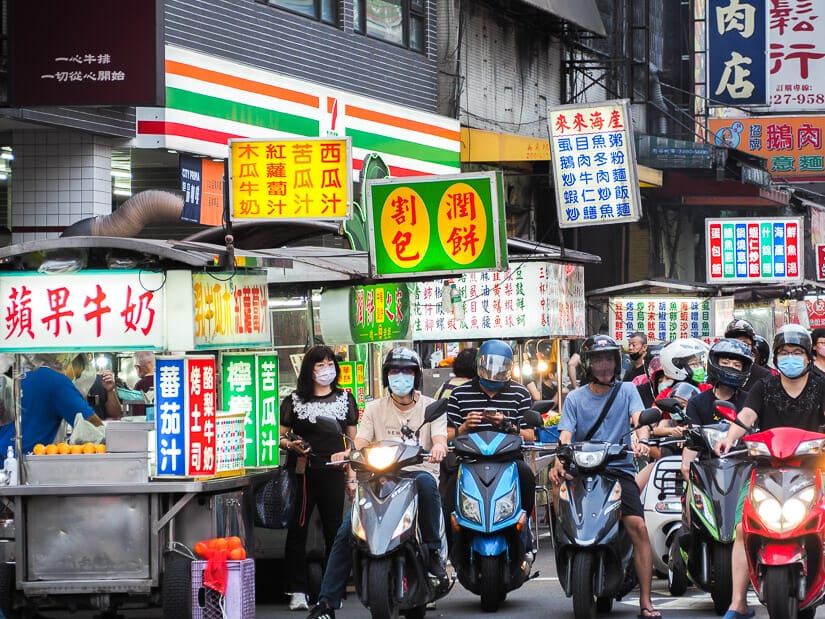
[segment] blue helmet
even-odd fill
[[[504,342],[500,340],[488,340],[481,345],[478,351],[478,376],[483,379],[499,382],[510,380],[514,359],[512,349]]]

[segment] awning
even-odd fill
[[[461,163],[515,162],[534,161],[551,161],[549,139],[523,136],[514,134],[482,130],[466,127],[461,127]],[[637,165],[639,186],[645,188],[655,188],[662,187],[662,171],[642,165]]]
[[[681,294],[689,293],[696,295],[718,295],[718,289],[712,286],[691,284],[674,280],[667,280],[649,279],[587,291],[584,295],[589,298],[595,298],[637,294],[642,295]]]
[[[547,12],[557,16],[595,34],[606,36],[606,31],[597,6],[595,0],[525,0],[526,3]]]

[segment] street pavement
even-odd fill
[[[510,619],[573,619],[572,603],[561,591],[555,571],[553,555],[548,532],[544,531],[540,537],[539,553],[533,568],[540,574],[509,595],[495,616]],[[654,603],[666,619],[677,618],[717,618],[709,595],[691,587],[683,598],[674,598],[668,594],[666,580],[656,579],[654,583]],[[481,610],[478,597],[467,592],[457,582],[452,591],[444,598],[438,601],[436,609],[428,612],[427,617],[431,619],[465,619],[491,616]],[[259,603],[256,608],[257,619],[305,619],[307,611],[288,611],[286,596],[278,595],[276,599]],[[615,603],[610,617],[629,619],[635,618],[639,613],[638,590],[634,590],[624,600]],[[351,593],[341,609],[336,612],[336,619],[367,619],[370,613],[360,604],[355,594]],[[126,610],[119,614],[126,619],[158,619],[163,616],[158,609],[148,610]],[[40,616],[51,618],[91,619],[99,615],[91,612],[77,612],[49,611]],[[266,583],[258,581],[258,599],[262,600],[265,593],[282,590],[282,583],[276,582],[265,592]],[[767,612],[751,593],[749,601],[758,618],[768,618]]]

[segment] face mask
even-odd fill
[[[394,375],[388,375],[388,381],[389,387],[393,394],[403,397],[408,395],[412,391],[414,383],[415,377],[416,376],[404,374],[398,374]]]
[[[642,353],[640,352],[632,352],[634,353],[629,353],[629,356],[631,360],[635,361],[639,359],[642,355]]]
[[[699,384],[704,382],[706,377],[706,371],[704,367],[700,366],[701,367],[696,367],[692,369],[691,380],[696,383]]]
[[[816,351],[819,356],[825,357],[825,345],[819,345],[816,347]]]
[[[659,391],[660,392],[672,386],[675,380],[667,379],[660,382],[658,387]]]
[[[789,378],[797,378],[802,374],[807,366],[806,360],[804,358],[795,356],[787,356],[779,359],[777,363],[777,369],[784,375]]]
[[[493,381],[483,378],[479,378],[480,384],[488,390],[491,391],[497,391],[503,388],[505,384],[503,381]]]
[[[324,367],[314,372],[314,379],[317,384],[323,386],[328,386],[335,380],[336,376],[336,372],[334,367]]]

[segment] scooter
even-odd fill
[[[822,472],[819,463],[825,450],[825,434],[787,427],[780,427],[746,436],[743,440],[750,456],[757,460],[751,475],[751,486],[744,503],[742,523],[750,580],[759,599],[766,607],[771,618],[794,619],[801,618],[812,619],[825,596],[825,497],[823,493]],[[732,422],[742,425],[735,417]]]
[[[727,434],[729,424],[725,422],[691,428],[686,434],[685,448],[699,452],[699,457],[691,463],[688,485],[685,497],[685,518],[689,530],[670,546],[668,578],[668,586],[672,595],[680,596],[684,593],[689,580],[701,589],[710,593],[717,613],[723,614],[730,604],[732,583],[731,570],[731,552],[735,537],[737,505],[742,487],[750,475],[753,465],[749,458],[737,458],[735,450],[723,457],[716,456],[716,446]]]
[[[451,580],[440,580],[427,572],[425,559],[427,550],[422,544],[418,530],[418,495],[415,480],[402,476],[402,468],[422,462],[428,454],[424,453],[417,440],[419,430],[404,428],[404,442],[384,440],[351,452],[347,462],[361,477],[366,473],[368,478],[357,483],[352,507],[353,573],[356,591],[361,601],[369,609],[373,619],[390,619],[402,614],[409,619],[419,619],[425,617],[426,605],[446,595],[452,587]],[[446,411],[446,400],[439,400],[427,407],[424,423],[429,423]],[[442,559],[446,559],[447,546],[444,526],[441,519]]]
[[[620,599],[636,585],[632,543],[621,522],[621,487],[618,481],[607,473],[607,468],[611,462],[625,458],[629,448],[623,444],[614,444],[598,441],[586,441],[558,447],[557,455],[572,478],[560,483],[556,528],[556,566],[560,583],[567,597],[572,597],[575,619],[595,619],[597,612],[610,612],[614,599]],[[661,411],[656,408],[642,410],[638,427],[653,425],[661,419]]]
[[[453,536],[451,559],[460,583],[468,590],[480,596],[481,606],[485,612],[495,612],[508,593],[518,588],[530,578],[532,562],[525,558],[525,537],[530,534],[529,516],[522,507],[518,472],[515,460],[522,455],[523,440],[514,428],[503,427],[501,431],[486,430],[454,437],[453,451],[459,464],[456,488],[456,507],[451,517]],[[530,410],[525,417],[528,425],[539,428],[543,425],[540,413]]]

